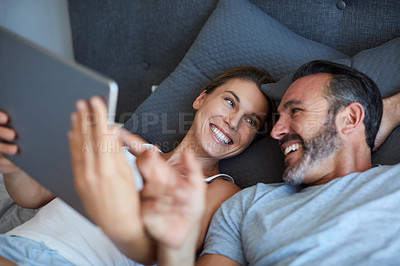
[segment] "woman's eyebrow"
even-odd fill
[[[232,92],[234,91],[226,90],[228,91],[224,91],[230,93],[236,100],[239,104],[240,103],[240,99],[239,98],[236,94],[237,93]]]
[[[261,116],[257,115],[259,114],[253,113],[252,112],[251,116],[255,117],[257,120],[262,121],[262,120]]]

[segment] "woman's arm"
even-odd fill
[[[3,174],[4,183],[8,193],[15,202],[22,207],[27,208],[39,208],[45,205],[56,197],[48,190],[20,169],[15,172],[10,174]]]
[[[200,231],[199,236],[197,243],[197,252],[201,252],[207,232],[212,218],[217,209],[221,206],[221,204],[240,190],[238,186],[228,181],[221,179],[219,179],[214,181],[207,185],[206,196],[206,207],[201,223]]]
[[[38,208],[46,204],[54,198],[54,195],[19,168],[3,155],[14,155],[17,153],[18,149],[17,145],[10,143],[16,139],[16,132],[12,129],[5,126],[9,122],[9,118],[5,113],[0,111],[0,171],[3,175],[4,182],[7,190],[11,198],[19,205],[26,208]]]

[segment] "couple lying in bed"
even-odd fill
[[[256,136],[258,131],[263,129],[268,115],[272,114],[272,108],[268,99],[260,90],[261,84],[273,82],[268,73],[253,67],[247,66],[232,69],[222,74],[206,86],[204,90],[196,99],[193,104],[193,108],[197,111],[192,126],[178,147],[170,152],[161,155],[169,164],[179,164],[184,151],[191,153],[201,162],[204,178],[207,184],[207,205],[202,224],[198,245],[200,251],[209,224],[213,214],[224,201],[241,189],[234,184],[232,177],[219,173],[218,164],[221,159],[232,157],[240,153],[249,146]],[[74,264],[115,265],[129,264],[129,260],[123,256],[100,230],[67,206],[50,192],[24,173],[22,169],[18,169],[3,157],[1,171],[4,175],[4,182],[9,193],[16,203],[26,208],[36,208],[44,206],[35,217],[26,223],[7,233],[7,238],[14,239],[8,235],[16,235],[40,242],[44,242],[50,249],[58,250],[63,257]],[[122,217],[115,217],[115,231],[117,231],[120,223],[130,223],[132,230],[138,235],[137,254],[129,254],[131,258],[143,263],[151,263],[155,262],[156,249],[153,242],[147,235],[144,227],[139,218],[136,224],[126,220]],[[94,99],[89,106],[83,101],[77,103],[78,113],[73,115],[73,125],[77,127],[82,126],[82,114],[89,112],[94,112],[104,119],[104,107],[98,99]],[[140,154],[145,149],[152,148],[143,139],[122,130],[116,130],[117,134],[134,155]],[[140,218],[140,202],[138,194],[132,194],[130,198],[121,199],[121,207],[127,206],[127,202],[133,202],[137,205],[134,210]],[[15,132],[2,126],[1,138],[10,141],[15,137]],[[18,150],[15,145],[3,146],[2,153],[13,154]],[[105,159],[103,166],[105,171],[111,171]],[[111,172],[115,175],[126,169],[121,168]],[[1,116],[3,125],[7,120],[4,113]],[[92,215],[108,215],[100,211]],[[128,235],[130,232],[117,232]],[[94,173],[104,169],[96,169]],[[104,155],[119,156],[105,153]],[[135,186],[134,179],[131,186]],[[101,189],[95,187],[87,189]],[[46,219],[45,225],[42,219]]]
[[[138,193],[117,193],[108,196],[121,204],[109,214],[106,208],[98,208],[108,204],[108,199],[103,197],[102,191],[109,190],[109,186],[121,187],[113,176],[132,176],[131,169],[123,166],[116,168],[112,160],[123,160],[123,153],[113,150],[107,153],[97,153],[86,143],[101,141],[118,141],[130,147],[133,154],[138,155],[148,148],[143,139],[120,130],[115,134],[105,134],[110,132],[105,123],[106,111],[103,103],[98,99],[92,99],[89,104],[82,101],[77,104],[78,111],[72,117],[71,147],[78,190],[91,217],[103,228],[105,233],[115,243],[111,243],[98,227],[93,226],[63,203],[30,178],[3,158],[1,171],[5,174],[4,179],[11,196],[22,206],[35,208],[46,205],[33,219],[2,237],[3,247],[0,255],[16,262],[42,260],[46,263],[59,264],[63,263],[86,264],[127,264],[132,263],[118,251],[118,248],[132,259],[144,263],[154,263],[156,256],[156,245],[145,228],[154,228],[160,227],[156,219],[146,219],[146,207],[142,211]],[[180,145],[172,152],[160,155],[169,163],[178,166],[180,174],[189,176],[197,170],[188,166],[198,164],[190,162],[196,158],[200,163],[203,179],[211,177],[207,185],[196,184],[197,189],[191,192],[200,194],[205,193],[207,202],[201,223],[197,246],[197,250],[201,249],[208,226],[212,216],[220,204],[239,190],[233,183],[229,182],[232,178],[219,174],[218,167],[219,160],[237,155],[249,145],[265,122],[272,109],[270,102],[260,91],[261,84],[272,81],[266,72],[250,67],[242,67],[228,71],[209,84],[192,105],[197,112],[192,126]],[[397,124],[386,112],[382,124],[383,131],[379,133],[377,139],[383,141],[387,135]],[[93,112],[102,118],[95,127],[87,127],[83,118],[86,112]],[[151,173],[161,170],[156,167],[146,167],[140,169],[145,179],[161,173]],[[16,133],[2,127],[2,139],[12,140]],[[2,146],[2,153],[12,154],[16,152],[16,146]],[[136,187],[134,180],[125,180],[127,192]],[[188,185],[176,183],[174,192],[179,200],[179,193],[185,193],[186,189],[180,189],[179,185]],[[148,187],[154,180],[147,180],[142,191],[146,195]],[[30,250],[31,258],[26,258],[22,253],[25,249]],[[393,97],[384,101],[385,106],[399,98]],[[175,234],[170,237],[178,243],[181,241],[180,236]],[[145,217],[145,219],[123,219],[132,216],[132,212],[135,217]],[[191,207],[202,208],[203,204],[199,202]],[[95,181],[98,176],[107,179],[100,182]],[[89,147],[88,152],[82,152],[82,147]],[[84,128],[90,130],[85,134],[80,134]],[[41,245],[36,242],[44,242],[48,247]],[[93,200],[102,204],[92,205]],[[2,114],[4,123],[8,119]],[[190,178],[189,182],[197,182]],[[171,234],[176,231],[171,228]],[[391,113],[392,109],[386,108]]]

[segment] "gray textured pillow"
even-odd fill
[[[396,38],[389,41],[384,44],[374,48],[364,50],[358,53],[350,59],[338,60],[334,60],[335,62],[344,64],[352,67],[368,75],[376,83],[380,90],[383,97],[391,96],[400,91],[400,38]],[[400,128],[397,128],[389,137],[383,146],[378,151],[373,153],[372,159],[374,164],[394,164],[400,162]],[[263,91],[276,101],[279,101],[290,85],[293,74],[292,72],[276,83],[272,84],[266,84],[262,86]]]
[[[348,57],[343,54],[331,48],[304,38],[294,33],[266,14],[247,0],[221,0],[199,34],[194,43],[173,73],[161,83],[157,90],[137,109],[132,118],[127,121],[125,128],[144,137],[148,142],[158,144],[163,151],[170,151],[175,147],[186,133],[193,118],[192,102],[201,91],[203,86],[215,77],[227,69],[242,65],[251,65],[268,70],[276,80],[294,71],[302,64],[311,60],[318,59],[331,60]],[[221,163],[222,171],[229,172],[237,179],[237,183],[243,187],[262,181],[266,182],[280,178],[281,172],[277,170],[272,171],[269,169],[280,168],[274,159],[278,160],[280,156],[260,155],[259,149],[253,146],[242,155],[240,160],[229,160]],[[254,157],[270,159],[264,163],[265,168],[258,168],[250,163]],[[247,173],[237,174],[247,167],[251,168]],[[251,175],[251,180],[247,178]]]

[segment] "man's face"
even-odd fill
[[[331,79],[331,75],[327,74],[317,74],[297,79],[290,87],[284,96],[278,109],[280,116],[271,133],[272,137],[278,140],[285,157],[285,162],[286,168],[284,174],[284,180],[289,183],[296,184],[318,184],[324,176],[325,172],[329,169],[330,157],[341,147],[341,142],[336,129],[335,117],[328,113],[329,109],[329,104],[324,95],[325,88]]]

